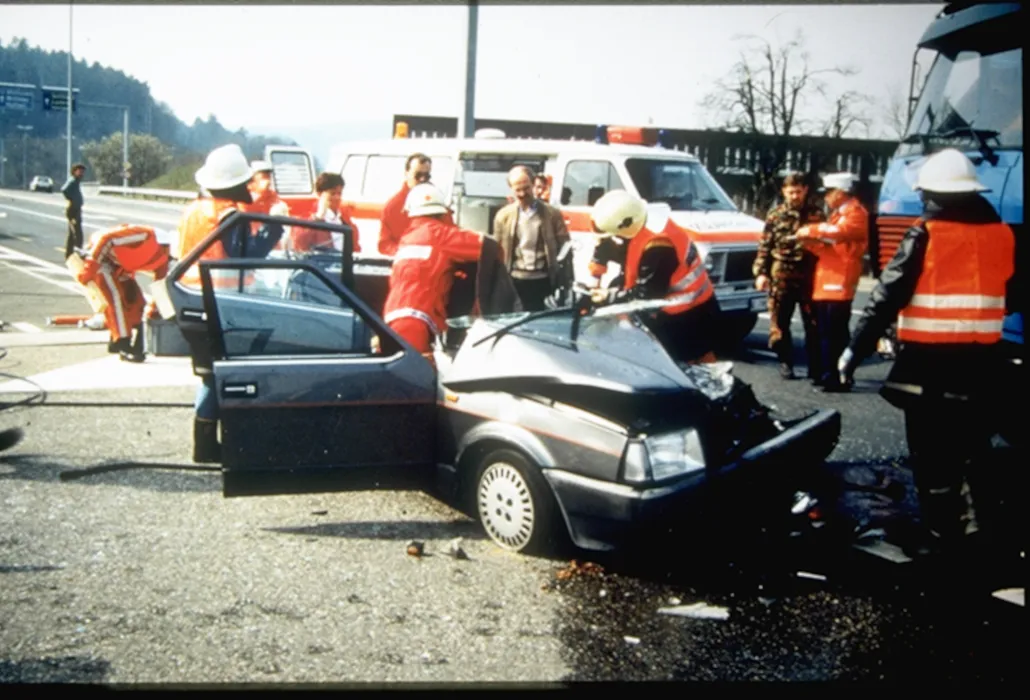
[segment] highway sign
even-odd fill
[[[68,93],[67,88],[58,87],[44,86],[42,89],[42,103],[44,111],[66,111],[68,107]],[[77,101],[79,89],[73,88],[73,98],[72,111],[77,112]]]
[[[14,110],[27,111],[32,109],[37,88],[33,85],[6,83],[0,83],[0,108]]]

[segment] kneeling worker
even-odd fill
[[[594,205],[591,216],[595,231],[608,235],[596,245],[589,272],[600,280],[612,261],[622,266],[623,288],[613,295],[606,289],[595,290],[594,302],[608,300],[620,302],[641,299],[670,299],[680,303],[664,307],[648,318],[647,325],[674,359],[681,362],[712,362],[716,360],[713,350],[717,338],[719,309],[712,285],[698,250],[685,233],[668,225],[660,233],[645,228],[648,214],[645,202],[622,190],[614,190],[601,197]]]
[[[449,223],[450,213],[441,191],[431,184],[419,184],[411,189],[405,203],[406,212],[411,221],[399,241],[392,265],[388,294],[384,308],[384,321],[407,342],[424,355],[431,357],[433,340],[446,330],[447,306],[458,263],[479,261],[484,242],[484,236]]]
[[[144,362],[144,342],[142,325],[145,307],[144,295],[135,278],[137,272],[145,271],[153,274],[155,281],[166,277],[170,258],[159,244],[153,229],[143,226],[124,225],[117,228],[95,234],[90,241],[86,257],[76,275],[77,280],[85,286],[95,284],[104,301],[104,316],[111,338],[108,348],[110,352],[118,352],[123,361]]]

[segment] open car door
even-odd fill
[[[311,153],[304,148],[292,146],[270,145],[265,147],[265,158],[272,166],[273,186],[280,197],[289,206],[291,215],[298,218],[310,218],[317,208],[318,196],[315,189],[317,175],[314,159]]]
[[[404,343],[346,283],[352,263],[349,226],[240,213],[228,216],[219,228],[170,272],[166,288],[180,328],[189,342],[196,371],[213,375],[219,405],[224,496],[233,496],[388,488],[412,488],[429,482],[435,460],[437,386],[435,369],[415,350]],[[341,268],[301,259],[274,261],[245,255],[221,259],[200,259],[228,227],[244,225],[249,232],[253,221],[291,226],[301,225],[344,233],[346,243],[339,259]],[[199,259],[201,288],[183,283],[184,272]]]

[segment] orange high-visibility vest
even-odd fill
[[[671,315],[685,312],[706,302],[714,295],[714,289],[698,251],[686,233],[669,226],[661,233],[655,233],[645,228],[629,241],[626,257],[624,288],[629,290],[636,284],[641,257],[646,250],[659,246],[674,247],[679,264],[670,280],[669,288],[665,295],[666,299],[682,299],[682,303],[662,308],[663,312]]]
[[[192,251],[209,235],[216,229],[222,220],[238,208],[238,204],[234,201],[210,198],[199,198],[188,205],[179,228],[179,250],[176,258],[181,260]],[[196,262],[181,277],[182,284],[199,289],[201,285],[199,267]],[[226,275],[212,274],[212,286],[223,288],[232,288],[238,285],[238,275]],[[226,259],[228,256],[221,241],[214,242],[202,255],[200,259]]]
[[[99,263],[103,263],[122,268],[128,272],[157,271],[167,266],[168,256],[158,242],[154,230],[146,226],[125,224],[116,228],[95,233],[90,240],[90,257]]]
[[[857,199],[851,197],[831,214],[830,221],[812,226],[813,235],[818,238],[808,248],[817,258],[814,276],[812,301],[848,301],[854,298],[862,270],[862,258],[867,247],[868,237],[868,213]],[[819,238],[829,245],[818,243]]]
[[[971,224],[937,220],[925,221],[929,237],[922,271],[911,301],[898,315],[898,339],[903,342],[947,344],[992,344],[1001,339],[1005,310],[1006,283],[1014,272],[1014,235],[1011,228],[1003,223]]]

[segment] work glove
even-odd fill
[[[85,285],[92,281],[95,278],[99,271],[99,264],[94,260],[87,258],[84,262],[83,267],[76,277],[77,280],[80,284]]]
[[[850,347],[845,349],[839,358],[837,363],[837,367],[841,384],[852,384],[855,367],[854,368],[855,360],[853,351]]]

